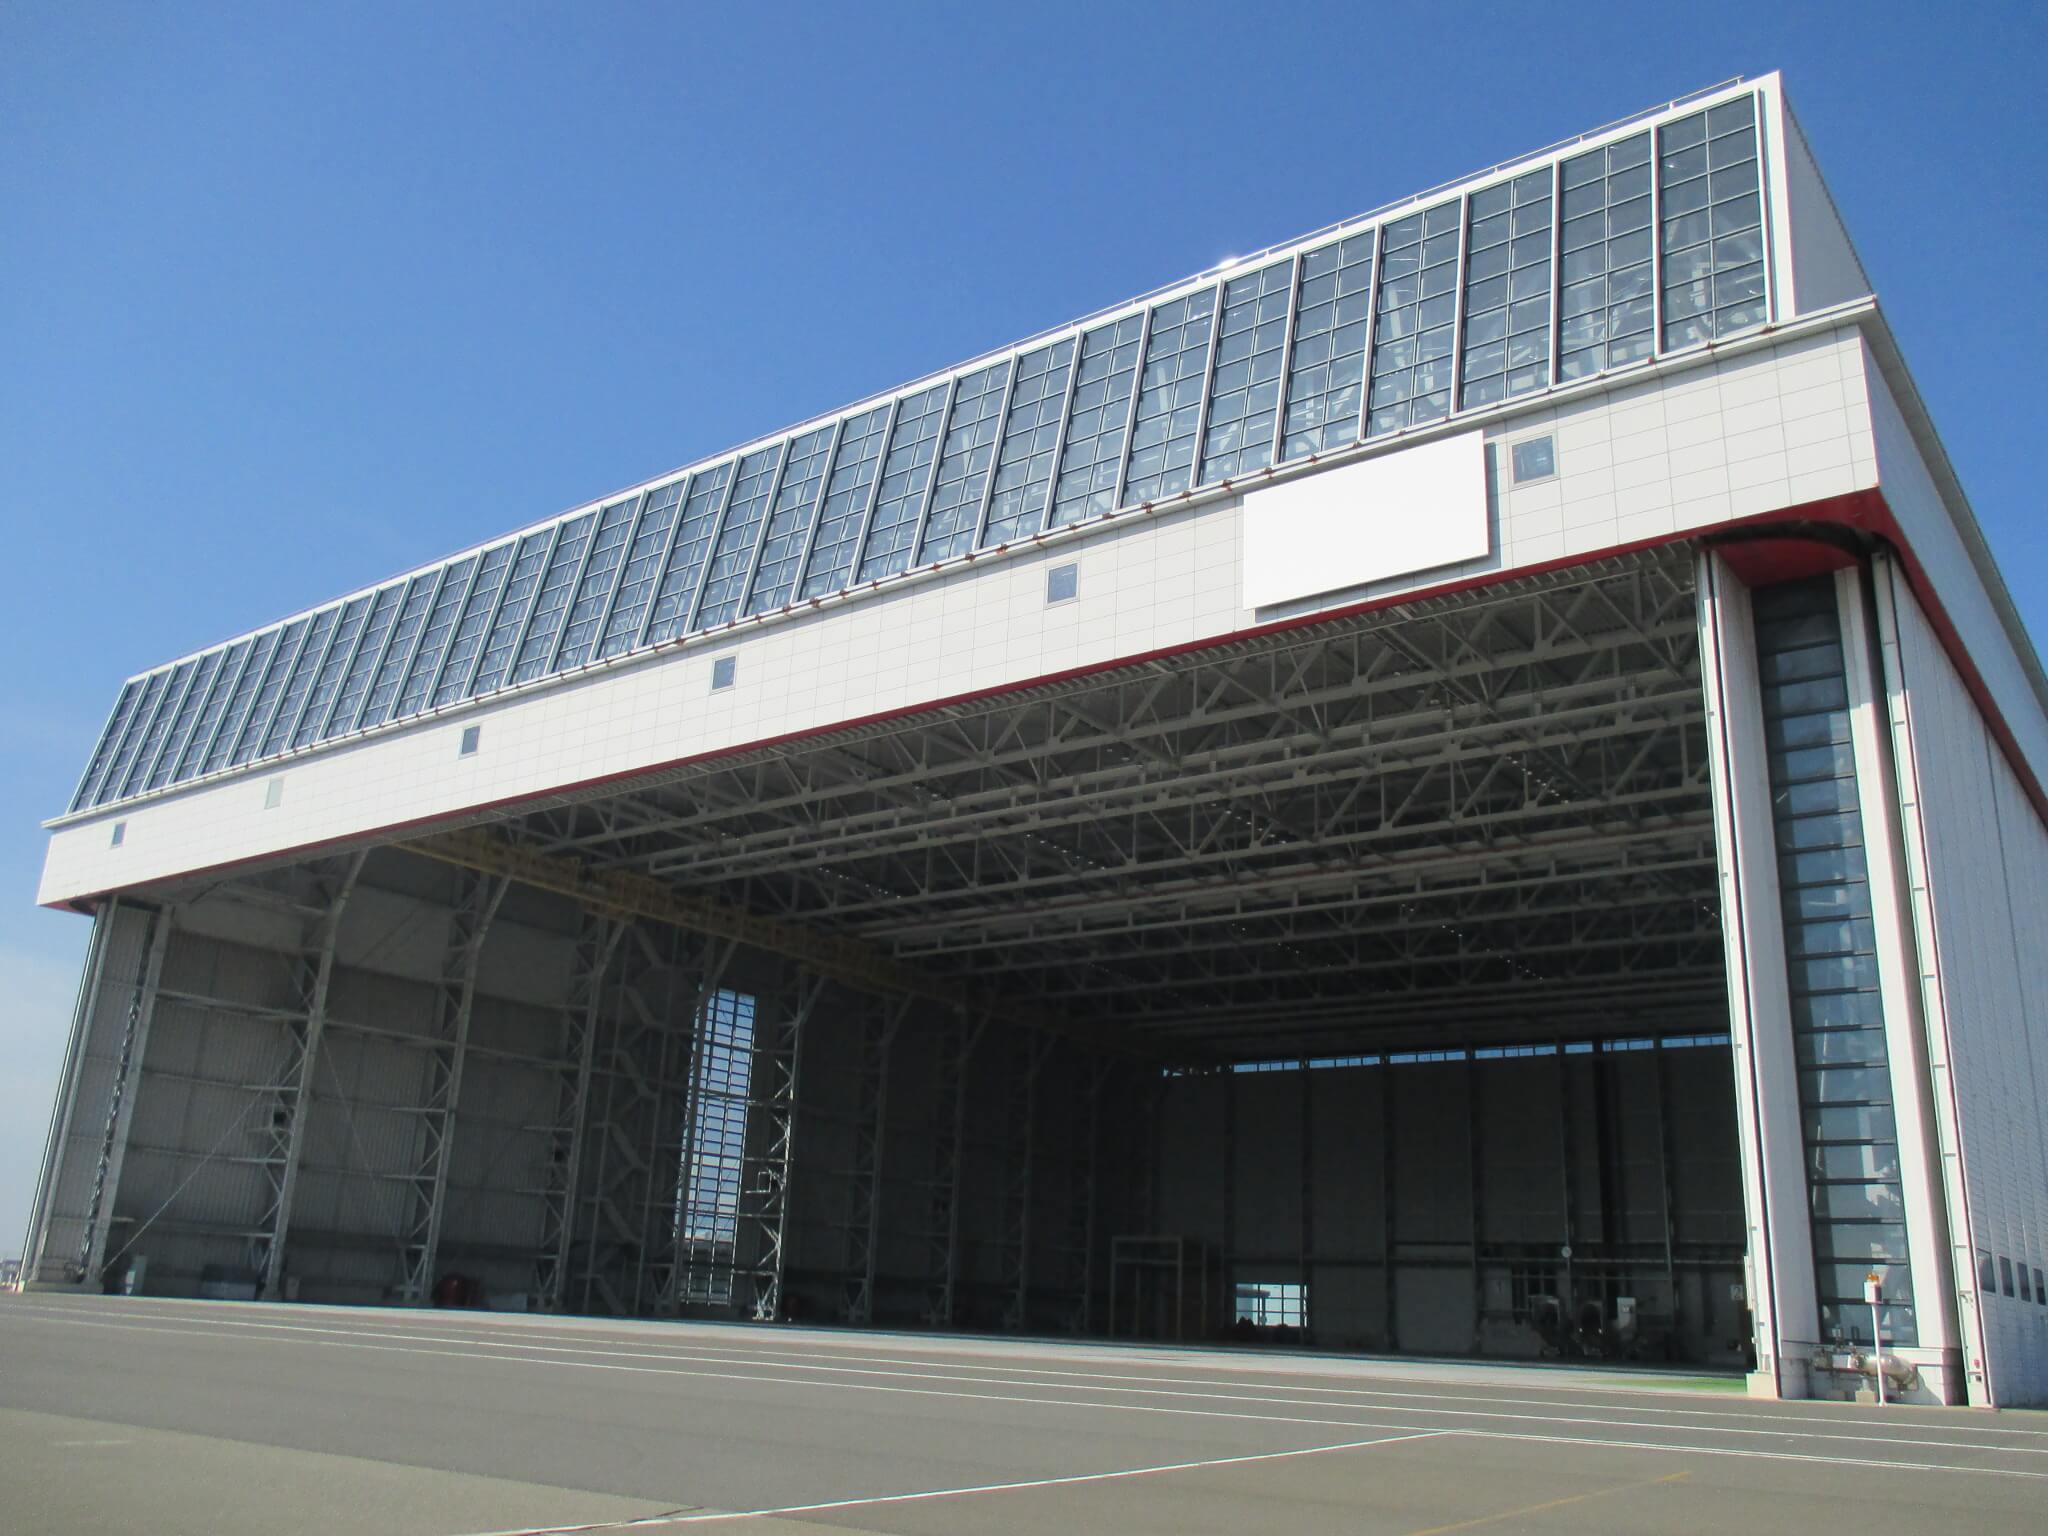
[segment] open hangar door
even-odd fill
[[[1743,1223],[1690,551],[1678,548],[1348,615],[677,768],[391,845],[124,895],[103,913],[40,1272],[111,1284],[141,1255],[147,1290],[410,1303],[462,1298],[545,1310],[1294,1342],[1334,1349],[1740,1361]]]
[[[808,1044],[793,1184],[790,1300],[813,1316],[871,1322],[1292,1340],[1339,1349],[1741,1362],[1745,1345],[1743,1212],[1690,549],[1677,548],[1477,588],[866,726],[825,740],[685,767],[655,785],[531,817],[515,836],[547,855],[625,871],[856,945],[1001,1013],[857,999]]]

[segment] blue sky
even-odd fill
[[[2038,634],[2048,613],[2048,559],[2037,531],[2040,439],[1993,402],[2038,394],[2044,361],[2042,57],[2048,7],[1877,4],[1128,5],[743,7],[571,5],[146,6],[17,0],[0,11],[0,511],[13,557],[0,628],[0,924],[0,1256],[19,1243],[87,922],[33,908],[45,817],[61,809],[122,677],[407,566],[1185,274],[1739,73],[1785,70],[1789,92],[2022,609]]]

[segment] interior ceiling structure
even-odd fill
[[[519,812],[497,827],[527,848],[596,870],[633,873],[822,935],[848,937],[991,998],[1186,1064],[1562,1033],[1577,1036],[1725,1021],[1713,841],[1689,549],[1654,551],[1185,653],[777,747],[683,765],[623,790]]]

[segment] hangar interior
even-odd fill
[[[1679,545],[1290,628],[582,790],[423,835],[124,893],[98,914],[76,1093],[60,1127],[45,1246],[89,1281],[165,1294],[272,1295],[333,1302],[453,1302],[616,1315],[696,1315],[1171,1339],[1252,1338],[1334,1349],[1743,1363],[1744,1221],[1690,546]]]

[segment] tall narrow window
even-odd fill
[[[1832,576],[1764,588],[1755,593],[1755,618],[1803,1126],[1822,1335],[1870,1343],[1871,1311],[1862,1299],[1864,1278],[1874,1268],[1882,1273],[1883,1324],[1889,1343],[1917,1344],[1892,1093],[1875,956],[1875,936],[1849,723],[1841,634]]]
[[[1192,488],[1198,426],[1217,296],[1215,288],[1206,288],[1153,309],[1132,429],[1130,457],[1121,504],[1132,505],[1155,501]]]
[[[512,684],[527,682],[548,672],[568,604],[597,520],[597,513],[587,513],[561,525],[543,577],[536,589],[506,681]]]
[[[1132,393],[1135,384],[1144,319],[1139,313],[1089,331],[1082,339],[1074,392],[1054,492],[1053,525],[1065,525],[1114,510]]]
[[[1006,417],[987,522],[981,545],[987,547],[1041,531],[1045,524],[1057,444],[1074,352],[1074,340],[1068,339],[1026,354],[1021,358]]]
[[[741,461],[725,515],[715,538],[693,628],[702,629],[726,622],[738,614],[757,539],[773,490],[783,450],[779,445],[751,453]]]
[[[684,1128],[684,1159],[678,1194],[677,1293],[688,1302],[723,1303],[731,1301],[757,1002],[752,996],[723,989],[714,992],[699,1016],[691,1070],[688,1121]]]
[[[1289,356],[1282,459],[1295,459],[1349,445],[1359,438],[1364,364],[1370,321],[1375,232],[1366,230],[1303,255],[1292,351]]]
[[[1650,135],[1644,132],[1562,162],[1559,378],[1568,382],[1648,357],[1653,349],[1654,306],[1651,255]]]
[[[937,480],[917,560],[920,564],[959,556],[972,548],[983,496],[995,456],[1003,401],[1010,369],[1008,363],[998,363],[959,379],[937,472]]]
[[[684,633],[710,551],[716,526],[736,465],[730,462],[693,475],[682,504],[681,518],[646,626],[646,643],[659,645]]]
[[[930,481],[949,390],[943,383],[901,400],[882,467],[882,477],[860,561],[857,580],[868,581],[900,572],[909,566],[911,545]]]
[[[1658,132],[1665,313],[1664,345],[1668,349],[1682,348],[1765,322],[1766,310],[1754,96],[1744,96],[1669,124]]]
[[[471,697],[497,688],[505,680],[511,668],[514,648],[518,643],[550,553],[561,530],[559,526],[536,531],[523,537],[468,687]]]
[[[885,404],[847,420],[843,427],[799,596],[813,597],[845,588],[877,473],[891,412]]]
[[[1226,282],[1205,426],[1198,483],[1206,484],[1258,470],[1271,463],[1294,262],[1284,260]]]
[[[750,614],[767,612],[786,604],[793,592],[799,565],[813,525],[835,435],[833,426],[814,429],[793,440],[769,516],[756,572],[745,611]]]
[[[1367,432],[1372,436],[1438,420],[1450,414],[1457,295],[1455,291],[1460,243],[1461,202],[1453,200],[1388,224],[1382,232]]]
[[[631,538],[641,498],[633,495],[603,509],[588,555],[562,624],[560,644],[551,663],[551,670],[564,671],[582,664],[592,653]]]
[[[607,659],[623,653],[635,645],[671,542],[671,535],[687,484],[679,479],[650,493],[630,548],[611,609],[595,652],[597,659]]]
[[[1460,407],[1468,410],[1545,387],[1549,379],[1552,171],[1547,167],[1472,194],[1467,239]]]

